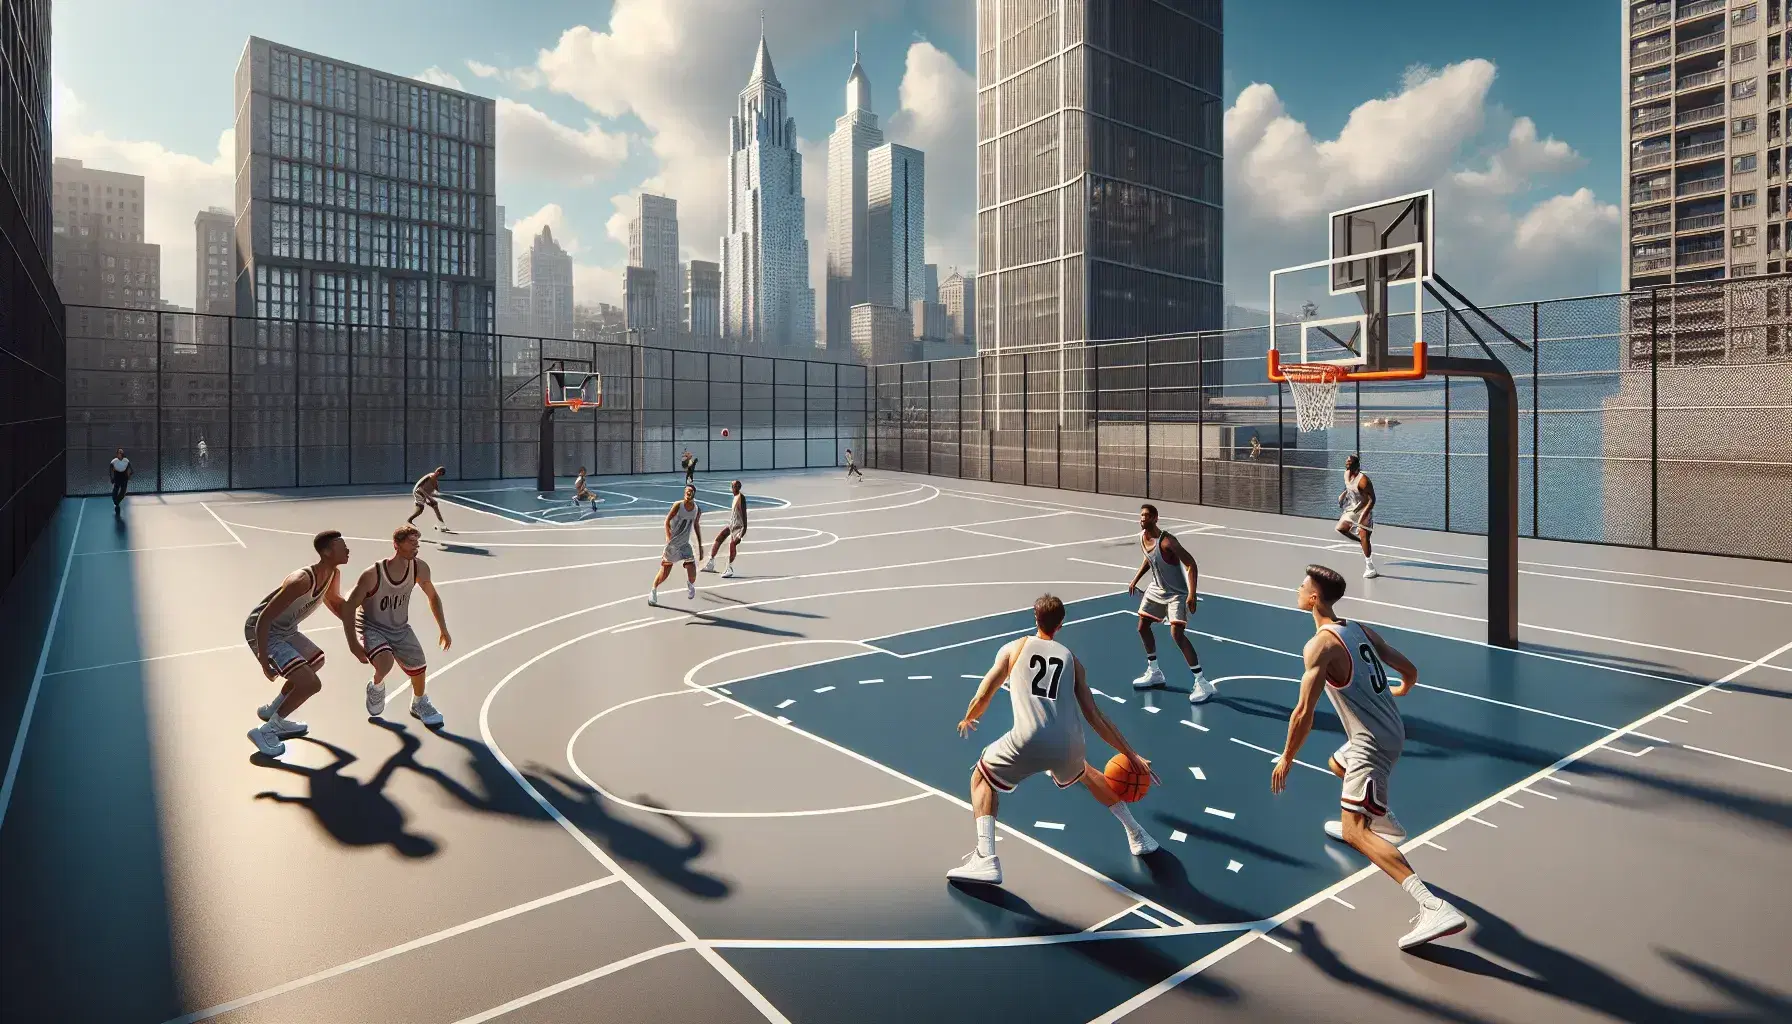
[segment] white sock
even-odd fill
[[[1402,888],[1418,902],[1422,907],[1436,898],[1415,872],[1402,884]]]
[[[1108,808],[1122,824],[1129,836],[1141,834],[1143,830],[1132,816],[1128,805],[1124,802],[1117,802]]]
[[[978,856],[994,856],[995,830],[996,818],[992,815],[982,815],[975,818],[976,838],[976,851]]]
[[[1147,657],[1148,668],[1156,665],[1157,659],[1156,654],[1149,654]]]

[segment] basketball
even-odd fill
[[[719,435],[723,438],[727,438],[729,435],[729,430],[726,428],[722,428]]]
[[[1134,770],[1129,759],[1125,755],[1117,754],[1110,759],[1104,770],[1104,775],[1116,795],[1124,802],[1136,802],[1145,796],[1151,785],[1150,773],[1139,773]]]

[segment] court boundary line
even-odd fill
[[[1630,732],[1712,690],[1716,690],[1791,649],[1790,641],[1758,659],[1638,719],[1625,729],[1612,732],[1563,757],[1551,765],[1499,791],[1399,846],[1402,851],[1413,850],[1514,793],[1528,787],[1589,756]],[[1088,1024],[1112,1024],[1242,949],[1254,939],[1274,930],[1334,895],[1341,893],[1360,881],[1381,871],[1377,866],[1368,865],[1324,890],[1265,920],[1266,927],[1234,940],[1091,1020]]]
[[[668,954],[690,949],[702,953],[702,949],[687,941],[660,945],[611,962],[594,969],[526,994],[484,1011],[457,1020],[453,1024],[480,1024],[589,983]]]
[[[239,547],[246,549],[247,545],[229,524],[220,517],[215,511],[211,509],[208,503],[201,501],[200,505],[219,525],[223,527]]]
[[[0,783],[0,829],[4,826],[18,775],[21,770],[23,756],[45,674],[45,670],[60,620],[68,580],[88,499],[77,499],[77,514],[53,604],[33,676],[9,756],[4,778]]]

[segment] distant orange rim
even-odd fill
[[[1427,376],[1427,356],[1425,342],[1414,342],[1412,366],[1380,371],[1354,371],[1348,366],[1325,363],[1300,363],[1282,364],[1278,350],[1272,348],[1268,353],[1268,379],[1280,383],[1334,383],[1343,381],[1412,380]]]

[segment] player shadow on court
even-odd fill
[[[825,619],[829,617],[821,613],[807,612],[794,609],[763,605],[759,605],[752,610],[762,614],[809,619]],[[708,599],[736,605],[744,605],[749,602],[723,594],[717,594],[711,591],[699,591]],[[735,577],[751,579],[755,577]]]
[[[1596,666],[1645,672],[1696,685],[1703,685],[1710,680],[1701,679],[1684,669],[1662,663],[1651,659],[1606,652],[1593,652],[1580,649],[1530,642],[1522,642],[1520,650],[1588,663]]]
[[[1412,559],[1391,560],[1386,565],[1415,568],[1423,568],[1464,573],[1485,576],[1488,570],[1484,567],[1453,564]],[[1425,582],[1458,582],[1452,581],[1425,580]]]
[[[1332,980],[1378,997],[1388,1002],[1422,1012],[1431,1019],[1462,1024],[1496,1024],[1494,1018],[1485,1017],[1441,1003],[1391,984],[1382,978],[1360,971],[1345,962],[1327,943],[1319,926],[1308,918],[1286,924],[1279,934],[1295,943],[1297,951],[1326,976]]]
[[[269,790],[257,793],[254,798],[301,806],[311,812],[320,826],[339,844],[354,847],[387,846],[408,859],[434,856],[441,848],[434,838],[407,830],[405,812],[383,790],[399,768],[418,769],[414,757],[422,742],[401,725],[390,725],[386,727],[400,736],[401,749],[390,756],[366,783],[342,773],[344,769],[358,760],[357,755],[326,741],[307,736],[288,741],[314,744],[330,752],[336,760],[320,769],[286,762],[257,753],[250,757],[254,764],[306,777],[310,793],[304,797],[289,796]]]
[[[689,610],[685,613],[694,621],[687,621],[685,625],[695,625],[699,624],[726,628],[764,635],[789,638],[805,638],[806,634],[762,624],[755,623],[701,611]]]
[[[442,552],[480,556],[490,556],[494,553],[489,549],[450,541],[437,541],[435,546]]]
[[[1477,584],[1472,581],[1398,575],[1391,573],[1383,572],[1378,574],[1380,579],[1433,584],[1471,586]]]

